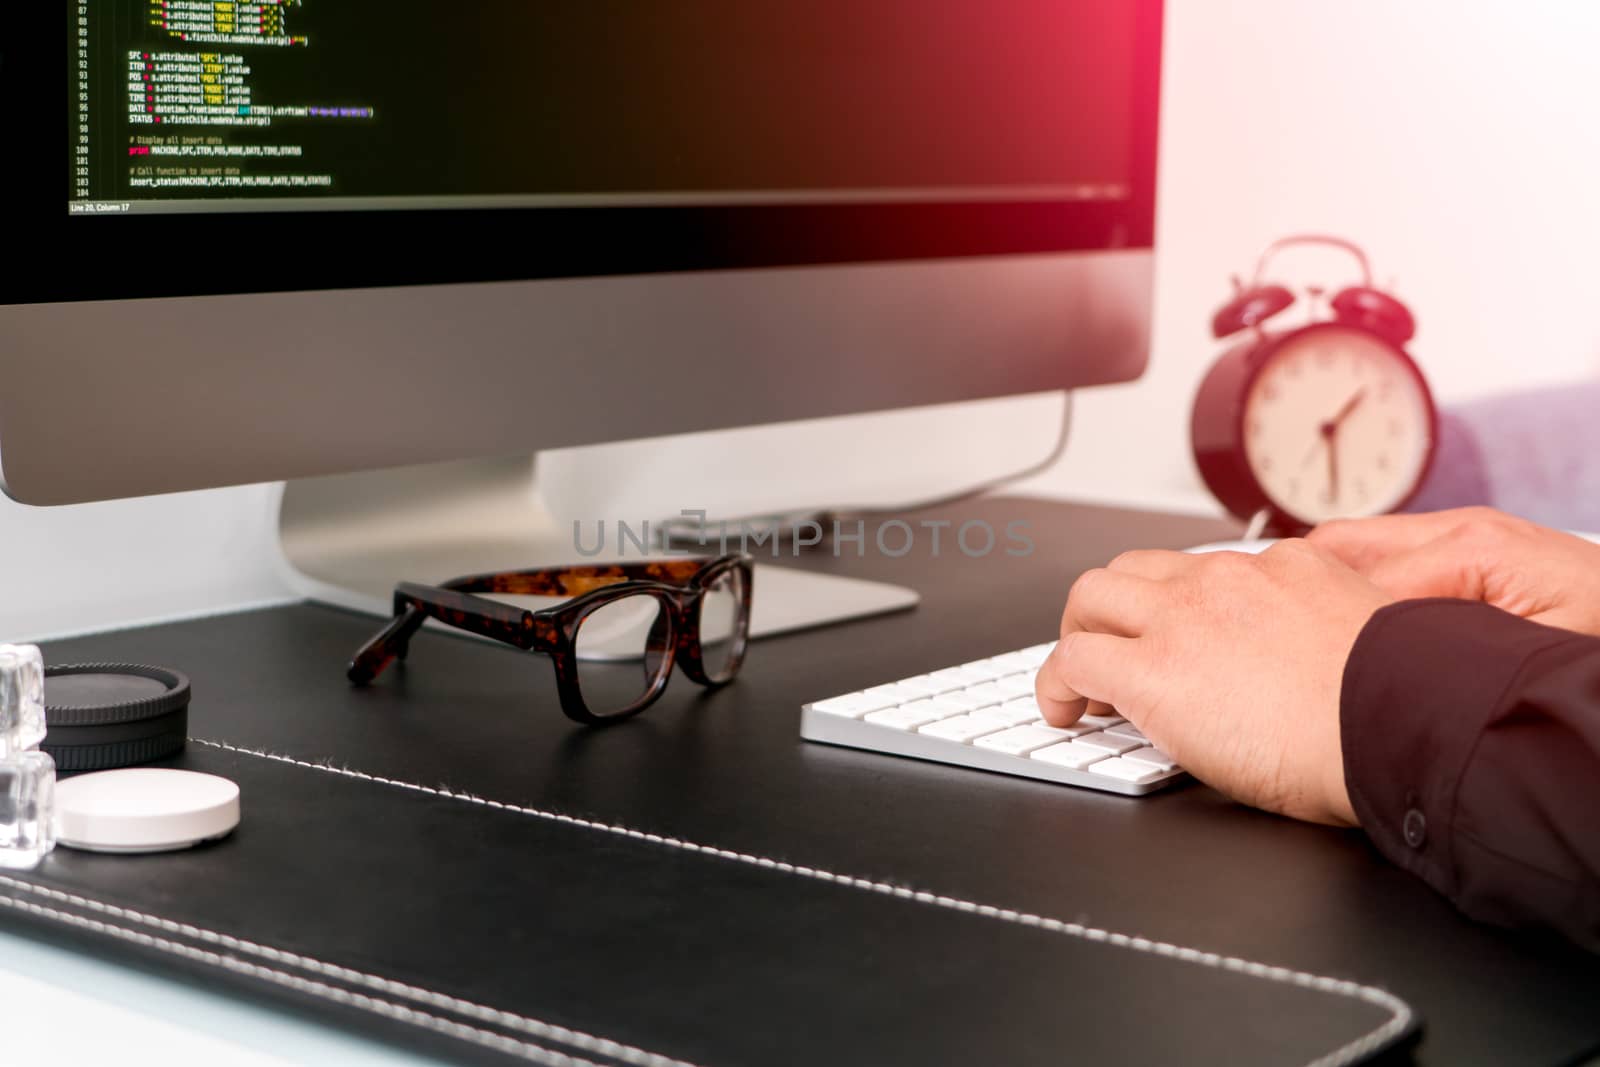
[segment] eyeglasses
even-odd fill
[[[355,685],[368,685],[395,659],[405,660],[411,639],[427,618],[553,658],[561,707],[569,718],[588,725],[621,721],[645,709],[664,691],[675,661],[696,683],[713,688],[730,682],[742,664],[748,641],[753,566],[748,556],[732,555],[710,560],[699,558],[485,574],[453,579],[436,586],[405,582],[395,586],[393,621],[354,655],[346,674]],[[474,593],[572,597],[567,602],[545,610],[530,611]]]

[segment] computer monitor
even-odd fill
[[[1147,360],[1161,7],[1157,0],[862,0],[531,3],[505,0],[440,5],[429,0],[71,0],[9,8],[0,71],[13,150],[0,178],[10,221],[0,305],[0,484],[18,501],[46,505],[528,453],[548,448],[1060,389],[1137,377]]]

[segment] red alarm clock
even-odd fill
[[[1430,469],[1435,453],[1438,414],[1421,370],[1403,347],[1415,334],[1415,319],[1402,302],[1374,287],[1366,255],[1354,244],[1332,236],[1300,235],[1280,239],[1265,250],[1248,287],[1235,280],[1235,297],[1212,318],[1214,337],[1245,336],[1218,358],[1201,385],[1194,404],[1190,435],[1196,462],[1207,487],[1232,514],[1251,523],[1252,531],[1292,536],[1329,519],[1375,515],[1400,509],[1416,494]],[[1310,243],[1347,250],[1361,265],[1362,284],[1339,291],[1328,303],[1327,312],[1296,328],[1271,332],[1264,325],[1296,302],[1289,289],[1262,281],[1268,262],[1282,248]],[[1323,291],[1307,287],[1314,302]]]

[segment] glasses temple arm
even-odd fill
[[[368,685],[396,659],[404,659],[408,651],[410,639],[426,620],[427,613],[420,608],[409,604],[396,603],[397,613],[390,623],[356,652],[347,667],[348,680],[357,685]]]
[[[532,614],[522,609],[495,601],[445,589],[402,582],[396,589],[394,599],[395,618],[377,635],[356,653],[347,668],[347,677],[356,685],[366,685],[398,658],[404,659],[410,640],[429,616],[448,625],[526,649],[536,645]]]

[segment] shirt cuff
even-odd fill
[[[1446,599],[1403,601],[1378,610],[1359,634],[1344,668],[1341,695],[1341,742],[1346,786],[1357,820],[1384,856],[1453,899],[1458,889],[1452,834],[1459,784],[1477,741],[1535,654],[1574,635],[1527,621],[1480,602]]]

